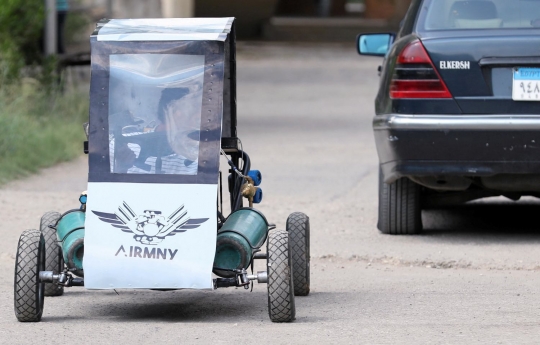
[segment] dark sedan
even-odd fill
[[[379,228],[383,233],[398,234],[414,234],[422,229],[421,208],[452,202],[464,202],[485,197],[502,195],[514,200],[526,195],[540,197],[540,0],[413,0],[399,32],[395,34],[368,34],[357,37],[359,54],[384,57],[378,94],[375,103],[376,114],[373,125],[380,165],[379,200]]]

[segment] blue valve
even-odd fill
[[[257,188],[257,190],[254,196],[253,201],[255,203],[261,203],[261,202],[263,198],[263,193],[261,188]]]
[[[84,211],[86,210],[87,196],[86,191],[80,194],[79,200],[81,205],[80,206],[80,210]]]
[[[251,170],[248,172],[248,176],[251,177],[254,182],[255,187],[256,186],[258,186],[261,184],[262,180],[262,175],[260,171],[258,170]]]

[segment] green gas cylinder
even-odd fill
[[[251,262],[254,249],[260,248],[266,239],[268,230],[268,222],[262,213],[252,208],[243,208],[236,211],[229,216],[218,232],[217,237],[217,241],[213,272],[217,275],[226,278],[235,276],[234,272],[219,269],[225,269],[229,270],[247,268]]]
[[[61,245],[64,261],[69,269],[75,269],[75,274],[82,277],[83,273],[84,240],[85,230],[84,226],[85,222],[85,212],[81,210],[72,210],[65,213],[58,222],[56,227],[58,239]]]

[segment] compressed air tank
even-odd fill
[[[83,270],[84,242],[85,228],[84,229],[85,219],[85,212],[81,210],[72,210],[65,213],[58,222],[56,227],[58,240],[61,244],[64,262],[65,262],[69,269],[75,269],[74,273],[77,275],[82,277],[84,275]]]
[[[252,208],[243,208],[236,211],[229,216],[218,232],[217,237],[216,253],[214,263],[214,273],[219,276],[227,278],[235,276],[235,273],[228,270],[247,268],[251,262],[254,250],[260,248],[266,239],[268,228],[268,222],[262,213]]]

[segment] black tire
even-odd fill
[[[310,228],[309,217],[303,213],[299,212],[294,212],[287,218],[286,229],[289,234],[290,254],[292,257],[293,274],[294,296],[307,296],[310,291]]]
[[[390,184],[386,184],[383,180],[382,172],[380,170],[379,175],[379,214],[378,227],[381,232],[387,234],[416,234],[422,230],[421,209],[421,187],[417,184],[407,178],[402,178]]]
[[[40,224],[40,229],[45,241],[45,271],[52,271],[57,274],[64,270],[64,262],[61,248],[58,243],[56,230],[49,227],[49,225],[55,225],[61,216],[61,214],[57,212],[47,212],[42,216]],[[45,283],[45,296],[61,296],[64,292],[64,287],[50,283]]]
[[[293,274],[292,270],[291,259],[289,255],[289,241],[288,232],[281,230],[273,230],[268,234],[267,248],[268,260],[267,258],[268,280],[268,309],[270,318],[272,322],[292,322],[295,318],[294,287],[292,278]]]
[[[40,231],[36,230],[26,230],[21,234],[18,245],[15,268],[14,291],[14,303],[15,315],[20,322],[37,322],[41,320],[44,302],[44,284],[39,281],[39,272],[44,270],[45,264],[45,243]]]

